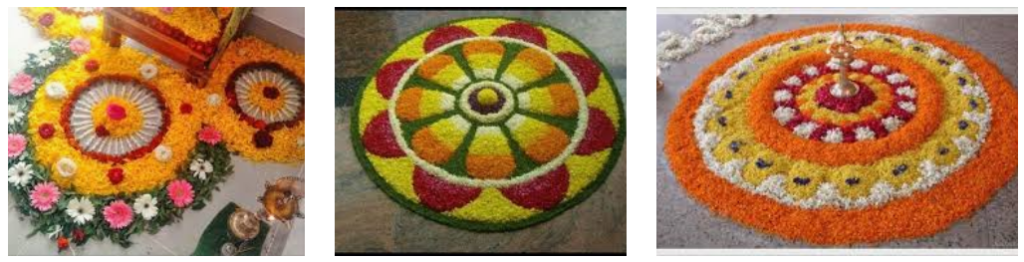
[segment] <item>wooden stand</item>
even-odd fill
[[[123,11],[116,8],[104,8],[105,25],[104,30],[104,38],[112,47],[120,47],[122,43],[122,35],[131,38],[143,45],[164,56],[184,66],[188,74],[188,80],[202,88],[210,76],[209,66],[217,53],[205,54],[195,50],[169,36],[163,34],[132,18]],[[242,19],[248,12],[249,8],[237,8],[228,25],[223,27],[232,29],[224,32],[221,38],[223,42],[218,47],[223,48],[228,41],[233,38]]]

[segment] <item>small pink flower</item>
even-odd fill
[[[91,44],[88,39],[80,38],[76,38],[70,42],[69,45],[70,50],[77,55],[82,55],[89,52],[91,48]]]
[[[220,132],[211,126],[207,126],[200,131],[198,135],[198,139],[210,145],[214,145],[218,143],[222,140],[222,136]]]
[[[9,84],[9,92],[14,95],[19,96],[30,92],[35,89],[34,81],[33,77],[27,74],[23,73],[18,73],[14,77]]]
[[[123,201],[125,200],[118,200],[111,203],[111,204],[104,208],[103,213],[105,219],[111,229],[123,229],[132,223],[134,214],[132,208]]]
[[[173,13],[173,8],[171,7],[160,7],[159,9],[162,13],[166,14],[170,15],[169,14]]]
[[[44,212],[51,210],[60,197],[60,191],[53,182],[47,182],[36,186],[30,194],[31,205],[38,210]]]
[[[9,159],[14,158],[20,156],[23,152],[25,148],[27,143],[26,139],[23,135],[19,134],[9,134],[8,137],[9,146],[8,147],[8,155]]]
[[[194,193],[192,190],[192,185],[185,180],[177,180],[170,183],[167,188],[169,197],[177,208],[183,208],[192,203],[194,199]]]
[[[44,13],[43,15],[39,17],[38,22],[41,26],[48,27],[52,25],[55,19],[55,17],[53,13]]]

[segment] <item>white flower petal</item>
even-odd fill
[[[46,85],[45,90],[47,97],[52,98],[50,99],[58,100],[66,98],[68,94],[67,90],[63,84],[64,83],[54,81]]]

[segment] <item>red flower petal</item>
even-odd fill
[[[191,114],[193,107],[188,103],[182,103],[180,107],[180,112],[183,114]]]
[[[587,129],[581,142],[576,150],[576,154],[587,155],[601,151],[611,147],[615,141],[617,133],[611,119],[602,110],[590,107],[589,112],[589,117]]]
[[[386,98],[390,99],[395,89],[403,74],[417,61],[408,59],[406,60],[402,60],[386,64],[376,73],[376,84],[378,92]]]
[[[433,210],[440,212],[446,212],[464,206],[477,198],[483,190],[477,188],[467,187],[453,184],[440,179],[420,168],[416,167],[413,176],[413,184],[415,191],[420,199],[421,204]]]
[[[256,148],[262,149],[264,148],[268,148],[272,146],[274,141],[273,137],[268,130],[259,130],[254,134],[253,138],[253,142]]]
[[[363,143],[367,151],[375,155],[387,158],[391,158],[404,156],[405,154],[398,145],[386,112],[382,112],[377,116],[372,119],[365,131],[362,138]]]
[[[38,132],[40,136],[44,139],[51,139],[55,132],[55,128],[52,124],[46,123],[47,124],[43,124],[38,128]]]
[[[546,37],[541,30],[529,24],[521,22],[516,22],[501,26],[492,33],[493,36],[499,36],[515,38],[537,45],[543,48],[547,48],[546,43]]]
[[[569,186],[569,173],[566,167],[563,165],[549,173],[538,177],[530,181],[517,185],[501,189],[502,194],[512,202],[520,206],[528,208],[546,210],[554,207],[560,203],[565,196]]]
[[[111,104],[107,107],[106,111],[108,118],[110,118],[114,120],[121,120],[127,117],[127,113],[125,108],[123,106],[115,104]]]
[[[89,72],[94,72],[98,70],[100,65],[99,65],[98,61],[90,59],[85,64],[85,69]]]
[[[589,58],[574,53],[565,52],[557,54],[559,59],[566,63],[578,80],[586,94],[588,95],[597,88],[600,74],[601,76],[601,68]]]
[[[124,173],[123,169],[119,168],[113,168],[108,171],[107,177],[108,175],[108,179],[113,185],[117,185],[119,184],[123,181],[124,177]]]
[[[424,49],[426,52],[430,52],[439,47],[457,40],[477,36],[474,32],[464,27],[458,26],[443,26],[445,27],[440,27],[432,31],[427,37],[424,42]]]

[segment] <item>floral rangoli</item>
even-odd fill
[[[357,154],[373,180],[398,203],[430,219],[459,228],[482,231],[515,230],[548,220],[583,200],[601,185],[618,159],[625,133],[623,107],[612,80],[597,58],[579,42],[556,29],[530,22],[497,18],[482,18],[457,21],[417,34],[403,43],[383,61],[377,72],[365,85],[354,107],[352,135]]]
[[[114,49],[103,45],[75,49],[72,41],[52,41],[48,48],[30,55],[22,72],[16,74],[9,84],[10,104],[8,173],[9,189],[19,211],[30,219],[37,232],[54,239],[61,251],[73,243],[81,245],[92,239],[107,239],[124,246],[131,245],[130,236],[143,232],[157,232],[161,227],[179,220],[186,209],[201,209],[217,187],[233,171],[228,151],[216,127],[204,123],[202,116],[212,108],[202,98],[207,92],[187,82],[181,74],[159,60],[129,48]]]
[[[210,116],[211,121],[226,124],[221,128],[225,135],[225,139],[230,149],[251,160],[296,163],[303,161],[305,149],[304,134],[305,129],[304,82],[304,57],[275,47],[268,43],[253,37],[245,37],[231,43],[223,53],[217,64],[208,86],[215,90],[216,95],[208,97],[206,102],[220,105]]]
[[[93,239],[107,239],[126,247],[132,244],[131,236],[145,232],[155,234],[163,227],[179,221],[187,209],[202,209],[233,170],[230,153],[235,152],[251,160],[298,163],[304,160],[304,58],[249,36],[232,42],[219,59],[207,87],[198,86],[186,80],[184,73],[163,63],[160,59],[128,47],[112,48],[96,34],[54,26],[68,23],[78,13],[95,15],[95,10],[27,8],[21,11],[32,21],[40,18],[44,36],[55,38],[45,49],[32,53],[9,83],[8,187],[17,210],[32,223],[34,234],[42,234],[55,241],[58,250],[68,249],[72,244],[82,245]],[[49,12],[62,12],[56,18],[36,17],[54,15]]]
[[[716,212],[751,227],[789,239],[827,245],[867,243],[928,236],[973,213],[1016,174],[1017,101],[1014,89],[985,57],[945,38],[911,29],[881,25],[859,24],[846,26],[846,38],[859,47],[849,67],[849,80],[860,90],[850,97],[835,94],[839,62],[825,53],[838,27],[820,26],[773,35],[754,41],[725,56],[705,70],[687,91],[668,123],[666,152],[676,176],[687,193]]]

